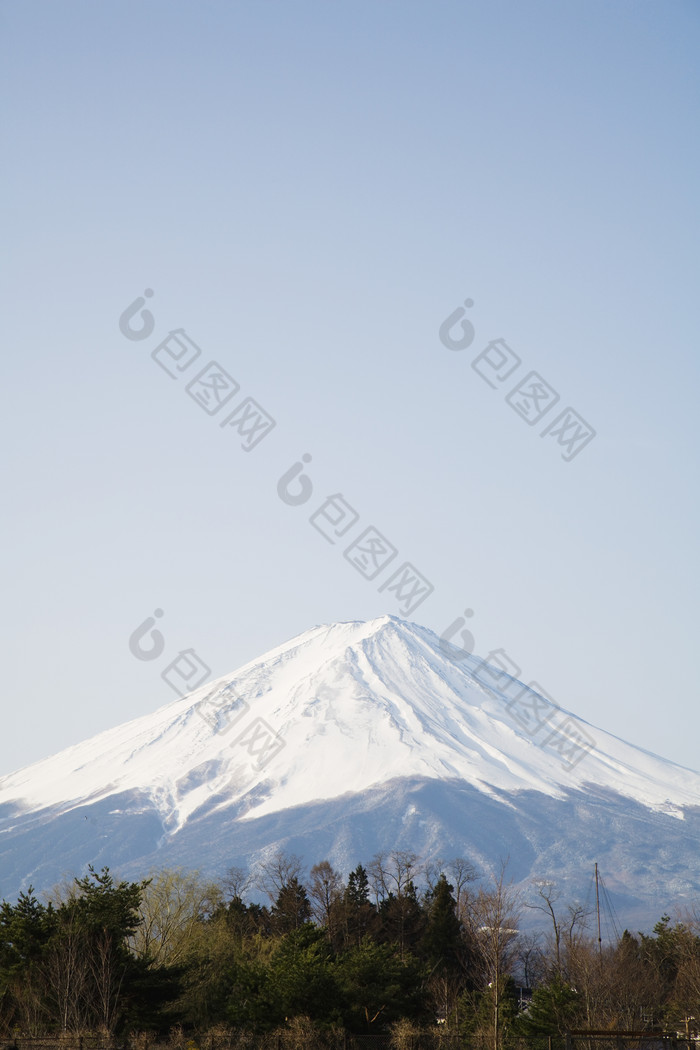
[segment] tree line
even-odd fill
[[[506,878],[506,869],[482,879],[467,860],[422,865],[410,852],[381,853],[343,877],[327,860],[315,864],[305,876],[300,859],[280,853],[261,866],[254,881],[234,867],[216,884],[182,870],[161,870],[138,882],[117,881],[108,869],[94,870],[38,900],[31,888],[0,907],[0,1037],[100,1033],[107,1039],[135,1032],[152,1033],[154,1039],[216,1031],[258,1035],[303,1024],[316,1033],[341,1030],[359,1034],[440,1031],[474,1050],[544,1050],[562,1045],[565,1031],[573,1029],[662,1029],[691,1034],[700,1018],[700,921],[695,913],[673,919],[664,914],[650,934],[625,932],[611,943],[599,943],[589,909],[577,902],[564,902],[556,886],[544,880],[534,885],[532,898],[525,903]],[[525,934],[521,929],[525,908],[535,909],[541,922]]]

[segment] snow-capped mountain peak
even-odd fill
[[[210,794],[222,795],[223,805],[249,797],[248,819],[315,801],[360,792],[397,777],[458,778],[490,794],[532,789],[557,797],[573,787],[589,785],[617,791],[655,809],[673,809],[677,814],[700,798],[700,776],[640,750],[570,715],[477,657],[455,652],[428,630],[387,615],[377,620],[316,626],[248,664],[143,717],[117,727],[0,780],[0,803],[13,801],[26,810],[58,805],[63,810],[128,789],[148,794],[173,833]]]
[[[511,677],[499,666],[450,647],[428,629],[387,616],[376,620],[316,626],[244,666],[148,714],[0,779],[0,890],[5,896],[29,885],[48,888],[63,875],[103,863],[135,877],[172,864],[216,873],[235,863],[250,866],[273,850],[291,848],[312,862],[327,858],[346,871],[378,849],[408,848],[426,856],[466,855],[483,868],[511,855],[524,882],[535,873],[578,883],[595,858],[607,866],[609,887],[633,916],[655,906],[661,885],[682,899],[699,889],[694,844],[700,825],[700,775],[635,747],[587,723]]]

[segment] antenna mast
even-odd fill
[[[597,926],[598,938],[599,954],[602,954],[601,927],[600,924],[600,909],[599,896],[598,873],[598,865],[595,861],[595,879],[596,901]]]

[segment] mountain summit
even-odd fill
[[[559,708],[533,683],[527,686],[508,675],[497,653],[487,662],[459,650],[424,628],[389,616],[375,620],[315,627],[248,664],[144,716],[0,779],[0,894],[9,897],[30,883],[44,889],[67,873],[83,871],[87,863],[107,864],[125,875],[145,874],[151,867],[177,864],[215,873],[235,864],[244,866],[277,849],[293,849],[311,863],[327,858],[346,871],[379,849],[408,848],[426,857],[465,855],[482,869],[510,856],[516,878],[558,878],[578,892],[596,860],[607,868],[607,883],[623,913],[669,909],[669,891],[681,902],[700,888],[693,857],[700,820],[700,775],[634,747]]]

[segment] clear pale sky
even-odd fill
[[[182,650],[193,649],[214,676],[224,674],[314,624],[403,613],[395,591],[381,588],[406,561],[420,571],[434,590],[408,617],[441,633],[466,610],[479,655],[499,649],[564,707],[638,745],[698,770],[698,696],[698,159],[700,9],[694,0],[427,2],[18,2],[0,3],[4,167],[3,216],[3,708],[0,774],[176,699],[161,673]],[[369,581],[342,552],[371,525],[398,551],[390,566]],[[186,385],[214,360],[240,387],[224,405],[198,403]],[[276,422],[248,452],[234,426],[220,426],[249,397]],[[202,353],[173,379],[151,354],[180,328]],[[547,426],[571,408],[597,432],[571,459]],[[331,544],[308,519],[338,493],[358,517]],[[129,637],[157,608],[165,647],[159,659],[139,660],[130,652]],[[118,319],[147,288],[154,332],[144,340],[124,337]],[[304,454],[312,491],[304,505],[280,499],[277,482]],[[475,332],[469,347],[448,349],[439,327],[460,306]],[[560,398],[539,421],[528,418],[540,403],[511,392],[522,381],[544,383]],[[501,382],[487,369],[498,360],[500,338],[521,363]]]

